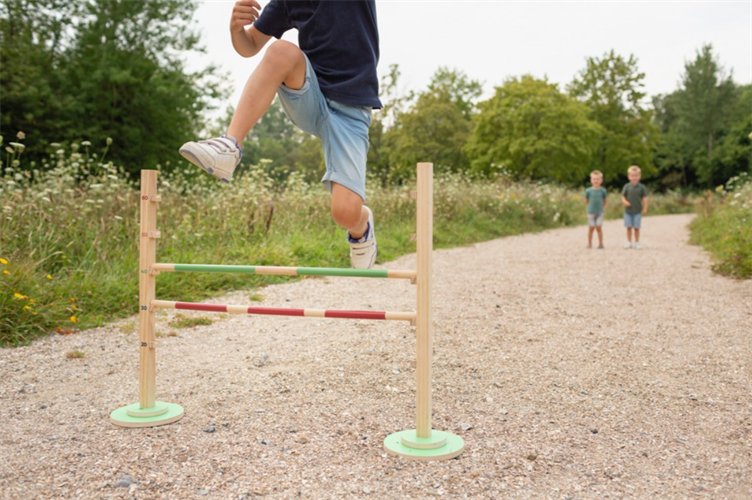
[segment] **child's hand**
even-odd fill
[[[241,0],[236,2],[232,12],[230,27],[232,32],[238,31],[242,31],[246,26],[251,24],[257,20],[259,16],[261,8],[260,4],[255,0]]]
[[[631,207],[631,203],[627,201],[625,201],[623,202],[626,207]]]
[[[646,215],[647,213],[647,207],[645,207],[642,212],[642,215]]]

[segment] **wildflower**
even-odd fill
[[[15,294],[14,292],[14,297],[21,299],[25,298],[26,297],[21,294],[16,292]]]
[[[37,315],[38,313],[36,311],[32,311],[32,315]]]
[[[77,323],[79,321],[77,317],[75,315],[70,317],[70,321],[73,323]]]
[[[33,299],[29,299],[29,303],[31,304],[35,303],[35,300]]]
[[[55,148],[60,148],[62,144],[55,142],[52,143],[51,142],[49,146]]]
[[[86,147],[91,146],[91,142],[89,141],[82,141],[81,143],[81,147],[82,146]]]
[[[0,135],[0,145],[2,145],[3,139],[2,135],[1,137]]]
[[[58,149],[56,152],[56,154],[61,156],[65,154],[65,151],[62,149]]]
[[[20,140],[23,140],[25,137],[25,133],[21,131],[20,130],[17,134],[17,138]]]
[[[14,153],[14,150],[11,148],[7,146],[6,145],[5,151],[6,149],[6,152],[10,153]]]
[[[71,305],[71,310],[73,311],[77,310],[77,308],[74,304],[72,307]]]
[[[25,145],[21,143],[14,142],[10,142],[9,145],[19,150],[19,152],[23,152],[25,148]]]
[[[74,302],[78,299],[75,298],[70,298],[70,302]]]
[[[103,187],[103,184],[91,184],[89,187],[92,189],[98,189]]]
[[[7,265],[9,263],[6,259],[2,258],[0,258],[0,263],[5,264],[3,265]]]
[[[4,274],[10,274],[8,270],[4,270],[3,273]]]
[[[122,220],[124,219],[120,216],[115,215],[114,218],[117,220]]]
[[[30,309],[30,307],[31,306],[27,305],[23,307],[22,310],[22,311],[26,311]]]
[[[49,198],[45,196],[41,197],[41,199],[47,202],[51,202],[50,198]]]
[[[113,141],[112,138],[108,137],[106,140],[106,144],[107,146],[111,145]]]
[[[47,274],[46,277],[47,279],[52,280],[52,276],[49,274]]]

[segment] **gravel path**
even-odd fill
[[[184,405],[187,415],[174,425],[144,429],[122,429],[109,423],[109,411],[137,401],[137,336],[131,320],[76,335],[47,337],[25,348],[0,350],[0,497],[4,499],[73,498],[173,498],[177,499],[332,498],[687,499],[752,499],[752,282],[738,282],[711,274],[707,254],[686,243],[688,215],[648,217],[641,251],[622,250],[623,231],[618,221],[606,223],[607,250],[585,250],[586,229],[579,227],[503,239],[435,253],[434,427],[462,435],[467,449],[457,460],[430,463],[403,461],[384,453],[381,442],[387,434],[414,426],[414,335],[404,323],[214,315],[215,324],[187,329],[170,327],[170,313],[159,314],[158,399]],[[411,310],[415,291],[406,281],[330,278],[272,286],[262,291],[269,306]],[[249,293],[236,293],[215,302],[247,304]],[[414,254],[388,265],[393,268],[414,267]],[[87,352],[85,359],[66,359],[67,352],[78,349]]]

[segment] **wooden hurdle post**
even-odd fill
[[[464,450],[464,441],[457,435],[431,429],[431,383],[432,333],[431,300],[433,204],[433,165],[429,163],[418,163],[417,216],[417,270],[350,269],[267,266],[248,266],[156,263],[156,240],[161,236],[156,226],[158,204],[162,198],[157,193],[157,171],[143,169],[141,179],[141,215],[139,241],[140,254],[139,271],[139,402],[117,409],[110,414],[111,421],[117,425],[127,427],[149,427],[167,424],[179,420],[185,413],[180,405],[156,401],[155,311],[160,308],[248,314],[408,321],[417,326],[416,399],[416,429],[393,433],[383,441],[387,452],[410,459],[431,460],[443,460],[458,456]],[[415,312],[367,311],[256,307],[240,305],[202,304],[155,299],[155,277],[161,272],[215,272],[276,275],[299,275],[407,279],[417,284],[417,308]]]
[[[113,411],[110,415],[111,421],[117,425],[127,427],[150,427],[168,424],[176,421],[183,417],[184,411],[182,407],[175,404],[156,401],[156,363],[155,310],[151,303],[155,298],[155,279],[158,271],[152,268],[156,261],[156,241],[161,236],[156,226],[158,204],[161,200],[161,196],[157,194],[157,170],[142,170],[141,175],[139,251],[140,258],[139,263],[139,402]]]
[[[432,430],[431,380],[432,372],[432,328],[431,293],[433,238],[433,163],[419,163],[417,174],[417,286],[416,345],[417,356],[416,367],[416,429],[392,433],[384,441],[384,446],[387,452],[410,459],[427,460],[445,460],[458,456],[464,450],[464,442],[461,437],[447,432]]]

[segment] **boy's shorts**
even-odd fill
[[[602,226],[604,218],[604,213],[587,213],[588,225],[590,227],[598,227]]]
[[[641,213],[634,214],[630,214],[626,212],[624,214],[624,227],[631,228],[640,229],[641,225]]]
[[[301,89],[292,89],[282,84],[278,89],[279,100],[288,118],[302,130],[317,137],[322,141],[326,170],[322,183],[332,192],[331,182],[340,184],[359,195],[365,202],[365,187],[366,163],[369,146],[369,128],[371,124],[371,108],[367,107],[346,105],[326,98],[321,92],[317,77],[306,55],[306,72],[305,81]]]

